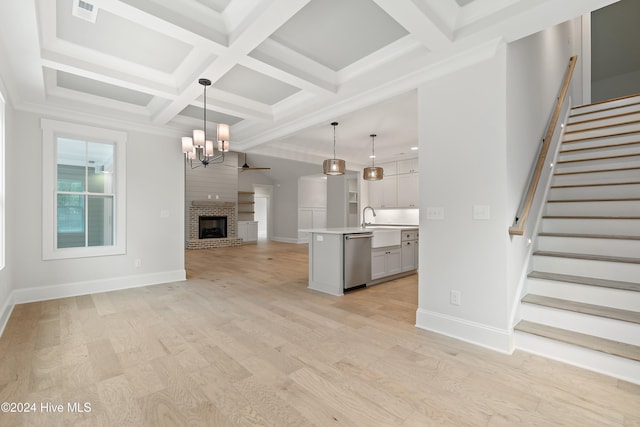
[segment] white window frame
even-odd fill
[[[43,259],[47,260],[104,256],[126,254],[126,149],[127,133],[113,130],[47,119],[41,119],[43,165],[42,169],[43,207]],[[57,150],[56,146],[58,137],[62,137],[99,142],[105,142],[114,144],[115,154],[115,179],[114,245],[67,248],[57,248],[57,217],[56,194],[57,172]]]

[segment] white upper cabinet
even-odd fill
[[[397,161],[397,174],[403,174],[416,173],[419,171],[418,166],[418,158],[410,159],[405,160]]]
[[[419,205],[419,189],[418,158],[382,164],[378,165],[384,168],[384,178],[380,181],[369,181],[368,185],[369,197],[369,204],[374,207],[381,208],[417,208]]]

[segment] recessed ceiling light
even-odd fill
[[[412,145],[411,150],[415,151],[419,149],[419,147],[417,146],[413,146]]]
[[[370,155],[369,158],[372,159],[376,158],[376,156],[374,155]]]

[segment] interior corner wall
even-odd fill
[[[575,35],[581,28],[581,18],[577,18],[511,43],[507,47],[507,199],[508,219],[512,223],[528,182],[528,177],[535,161],[565,75],[571,57],[579,53],[582,38]],[[537,218],[533,216],[528,219],[528,223],[524,236],[514,236],[511,240],[508,253],[507,276],[509,284],[507,297],[510,302],[512,322],[515,315],[514,311],[523,291],[526,265],[531,248],[527,243],[527,239],[531,238]],[[569,93],[582,98],[582,89],[581,68],[577,63]]]
[[[42,261],[42,160],[39,148],[42,144],[41,115],[14,110],[11,135],[7,142],[7,164],[21,165],[10,170],[6,185],[14,203],[7,227],[12,230],[10,259],[15,303],[49,299],[147,285],[184,279],[184,172],[183,159],[176,137],[127,131],[126,154],[127,168],[126,183],[127,195],[126,254],[121,255]],[[25,158],[24,146],[30,146],[29,157]],[[100,123],[94,123],[101,128],[106,126]],[[140,266],[136,268],[136,260],[140,260]]]
[[[3,237],[5,246],[4,250],[5,260],[5,266],[0,272],[0,337],[2,333],[10,315],[13,307],[13,300],[12,293],[14,284],[13,279],[13,265],[14,253],[12,244],[14,241],[14,230],[11,225],[17,211],[15,200],[15,193],[9,184],[14,168],[15,163],[7,160],[9,158],[13,158],[14,148],[6,142],[12,140],[13,128],[13,110],[10,103],[5,96],[5,120],[4,124],[5,142],[5,154],[4,170],[5,178],[4,205],[5,233]],[[0,89],[5,95],[2,84],[0,80]]]
[[[507,283],[507,255],[509,219],[507,213],[506,83],[507,57],[506,46],[501,44],[493,57],[424,84],[418,90],[420,186],[420,251],[419,304],[416,316],[416,326],[500,351],[509,352],[511,348],[510,326],[508,322]],[[474,206],[488,206],[490,219],[474,220],[472,214]],[[461,298],[460,305],[451,304],[451,291],[459,291]],[[432,218],[439,208],[443,211],[443,219]]]

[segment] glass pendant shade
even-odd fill
[[[196,154],[195,150],[194,150],[187,152],[187,159],[192,160],[194,160],[196,158]]]
[[[384,168],[380,167],[370,166],[372,167],[367,167],[363,169],[363,179],[366,180],[372,181],[381,180],[383,177],[383,169]]]
[[[326,175],[344,175],[346,171],[346,164],[344,160],[336,158],[335,149],[336,144],[335,129],[339,122],[332,122],[334,136],[333,141],[333,158],[324,160],[323,165],[323,173]]]
[[[370,181],[382,180],[384,172],[382,167],[375,167],[375,140],[376,134],[371,134],[370,136],[372,139],[372,153],[370,157],[372,160],[372,166],[363,168],[363,179]]]
[[[184,153],[188,153],[192,151],[193,151],[193,141],[191,137],[182,137],[182,152]]]
[[[323,173],[326,175],[343,175],[346,170],[346,164],[344,160],[340,159],[337,159],[328,159],[324,160],[323,165]]]

